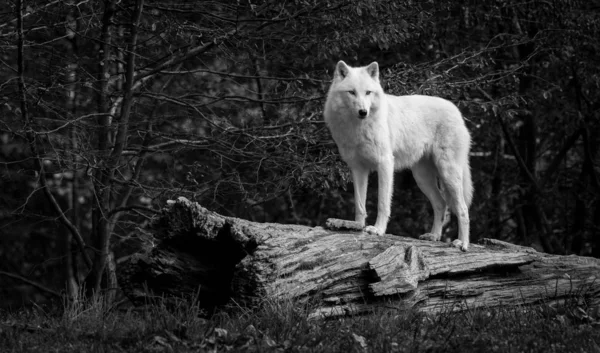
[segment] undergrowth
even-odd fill
[[[77,301],[53,308],[34,307],[13,312],[0,312],[0,352],[296,352],[549,352],[600,352],[600,325],[597,312],[581,306],[574,300],[552,305],[546,304],[533,307],[508,307],[467,309],[459,312],[443,311],[436,314],[425,314],[414,311],[400,311],[388,308],[375,309],[364,315],[319,320],[309,319],[312,305],[296,302],[267,302],[258,309],[228,308],[205,320],[194,300],[173,302],[159,299],[140,308],[117,309],[107,307],[101,298],[88,302]]]

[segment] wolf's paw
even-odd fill
[[[439,241],[440,238],[435,235],[436,234],[430,233],[427,233],[420,235],[419,238],[421,240],[435,241]]]
[[[452,240],[451,246],[454,247],[458,248],[464,252],[466,252],[468,249],[469,245],[468,241],[467,243],[463,243],[461,240],[457,239],[453,241]]]
[[[368,226],[364,228],[364,232],[365,230],[368,234],[380,236],[383,235],[383,232],[378,228],[374,226]]]

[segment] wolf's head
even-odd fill
[[[384,94],[379,79],[379,67],[376,61],[367,66],[363,67],[350,67],[343,61],[339,61],[336,67],[330,92],[335,94],[337,108],[346,110],[349,115],[361,119],[365,119],[378,110],[382,95]]]

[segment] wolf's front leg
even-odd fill
[[[386,163],[381,163],[378,168],[378,210],[377,219],[375,225],[366,227],[365,229],[369,234],[381,235],[385,234],[391,211],[391,202],[392,198],[394,169],[393,159],[390,158]]]
[[[361,225],[361,227],[364,227],[367,215],[366,208],[366,200],[368,180],[368,176],[369,170],[360,166],[353,166],[351,168],[354,187],[355,207],[355,221]]]
[[[332,230],[340,230],[363,231],[367,214],[366,213],[366,196],[369,170],[364,168],[359,165],[349,165],[351,169],[354,187],[355,205],[355,221],[346,220],[331,218],[326,220],[325,228]]]

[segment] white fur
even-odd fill
[[[471,138],[460,112],[454,104],[442,98],[416,95],[410,96],[395,96],[384,93],[379,80],[379,69],[376,61],[365,67],[349,67],[341,60],[336,67],[332,84],[329,90],[324,110],[325,120],[338,147],[342,158],[350,167],[354,183],[355,205],[355,220],[364,226],[366,217],[366,194],[369,171],[378,171],[378,213],[375,225],[366,227],[367,232],[380,235],[385,233],[390,214],[390,209],[393,187],[393,174],[395,170],[410,168],[418,185],[430,201],[434,210],[434,220],[431,233],[422,235],[420,239],[440,240],[443,226],[449,219],[448,205],[459,221],[459,239],[452,243],[466,252],[469,245],[469,217],[468,208],[471,202],[473,191],[468,157]]]

